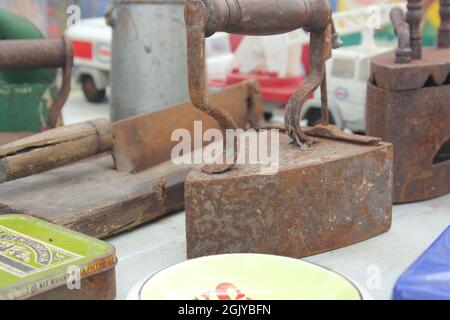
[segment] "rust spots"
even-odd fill
[[[383,143],[375,147],[320,138],[319,143],[309,150],[305,151],[289,143],[290,137],[284,133],[280,137],[280,169],[277,174],[270,176],[260,175],[257,166],[238,165],[236,169],[220,175],[207,175],[197,168],[192,171],[186,181],[186,215],[188,254],[190,258],[213,254],[250,252],[283,255],[298,258],[341,247],[364,240],[389,230],[392,205],[392,145]]]
[[[154,193],[155,191],[155,196],[157,201],[160,205],[164,204],[164,203],[166,199],[166,192],[167,182],[165,179],[161,179],[155,188]]]

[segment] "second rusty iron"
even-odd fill
[[[405,16],[401,9],[394,9],[391,13],[391,18],[399,39],[399,48],[394,52],[389,52],[372,58],[371,75],[367,92],[367,133],[381,137],[394,144],[394,175],[395,179],[394,194],[394,203],[403,203],[423,200],[450,193],[450,104],[450,1],[441,0],[441,25],[438,36],[438,48],[428,48],[422,49],[420,24],[423,13],[421,1],[412,0],[408,2],[408,11]]]
[[[245,0],[188,0],[186,4],[186,17],[188,44],[188,66],[191,98],[194,106],[207,113],[216,120],[224,131],[237,128],[223,109],[209,102],[206,97],[205,54],[205,38],[219,31],[256,35],[272,35],[304,28],[311,32],[311,60],[312,72],[304,84],[290,99],[286,112],[284,133],[279,137],[280,152],[279,171],[271,175],[260,174],[261,165],[237,165],[239,144],[244,144],[246,139],[234,135],[234,151],[227,150],[223,162],[194,169],[186,180],[186,212],[187,250],[189,258],[214,254],[247,252],[277,254],[295,257],[301,257],[346,246],[386,232],[390,228],[392,205],[392,146],[381,142],[380,138],[364,137],[345,133],[334,126],[329,125],[326,86],[325,61],[331,57],[331,48],[339,42],[331,18],[331,9],[327,0],[294,0],[282,1],[270,0],[257,1]],[[322,125],[302,130],[299,117],[303,105],[310,94],[316,90],[320,85],[322,89]],[[257,145],[250,145],[248,152],[253,153]],[[258,128],[271,127],[261,122]],[[268,133],[260,130],[258,138]],[[276,133],[271,139],[278,139]]]

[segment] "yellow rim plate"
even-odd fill
[[[294,259],[276,256],[252,254],[233,254],[207,257],[188,261],[168,268],[154,275],[146,281],[140,291],[139,296],[141,300],[362,300],[361,294],[355,285],[339,274],[313,264]]]

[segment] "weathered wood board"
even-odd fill
[[[103,155],[98,158],[80,162],[29,177],[6,183],[0,185],[0,214],[7,214],[16,213],[30,215],[97,238],[105,238],[118,233],[132,229],[140,225],[158,218],[166,214],[178,211],[184,208],[184,182],[187,175],[193,167],[174,165],[170,161],[137,174],[120,173],[114,169],[114,163],[111,155]]]

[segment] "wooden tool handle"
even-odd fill
[[[47,171],[67,164],[93,156],[97,154],[112,150],[114,137],[112,124],[108,120],[100,119],[92,121],[53,129],[0,147],[0,183],[17,179]]]
[[[331,22],[331,8],[328,0],[218,0],[202,0],[208,11],[209,18],[206,27],[206,36],[208,37],[219,31],[251,35],[269,35],[285,33],[301,28],[306,28],[313,31],[321,31]]]
[[[0,40],[0,69],[23,69],[46,68],[60,68],[66,66],[66,42],[62,39],[51,40],[45,39],[47,40]]]

